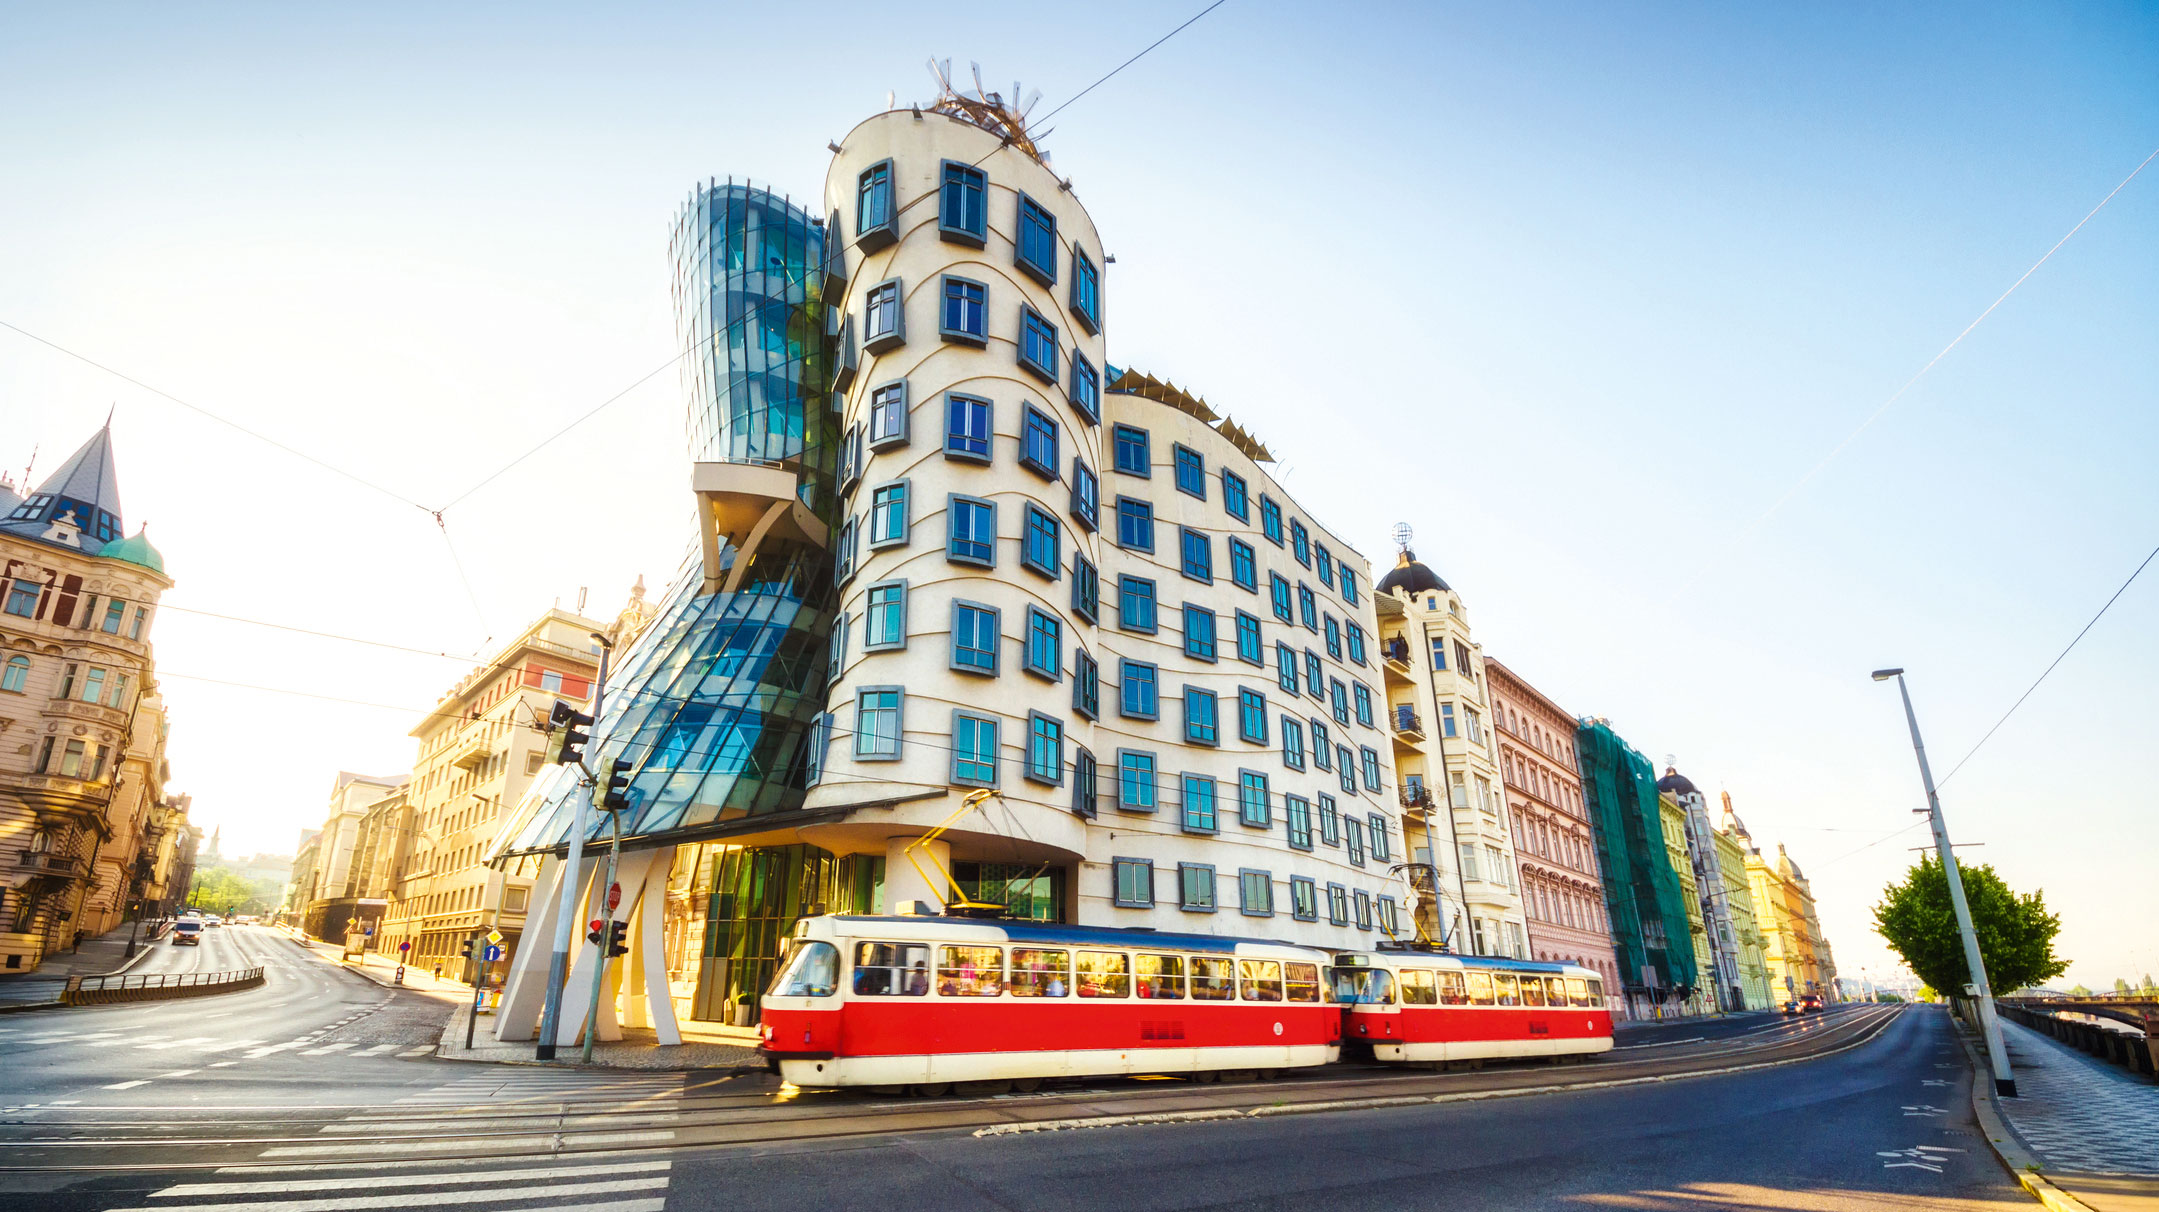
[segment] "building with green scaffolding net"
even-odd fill
[[[1630,1012],[1636,1017],[1670,1016],[1682,1012],[1698,980],[1684,892],[1665,845],[1656,772],[1648,759],[1626,743],[1603,720],[1585,720],[1578,725],[1577,746],[1584,802],[1594,828],[1614,948]]]

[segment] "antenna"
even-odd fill
[[[1393,527],[1391,533],[1396,545],[1406,551],[1410,546],[1414,536],[1413,526],[1405,522],[1398,522]]]

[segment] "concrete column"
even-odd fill
[[[950,845],[942,840],[932,841],[915,847],[910,854],[909,847],[919,840],[913,837],[891,838],[887,843],[885,874],[885,903],[889,912],[908,901],[923,901],[935,908],[942,908],[951,894],[951,885],[945,882],[945,873],[950,871]]]

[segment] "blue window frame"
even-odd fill
[[[1285,800],[1285,810],[1288,845],[1293,849],[1308,851],[1313,850],[1311,808],[1310,801],[1300,796],[1286,795]]]
[[[1047,510],[1031,502],[1025,506],[1025,525],[1022,556],[1023,565],[1053,581],[1061,577],[1061,529],[1059,521]]]
[[[1318,916],[1318,899],[1316,882],[1311,877],[1293,876],[1290,880],[1293,919],[1301,921],[1316,921]]]
[[[1256,616],[1240,610],[1235,613],[1235,640],[1238,659],[1254,666],[1264,667],[1264,654],[1260,622]]]
[[[1098,662],[1082,649],[1075,646],[1074,663],[1073,710],[1076,714],[1090,721],[1099,718],[1100,680]]]
[[[994,717],[957,708],[953,714],[953,754],[950,780],[954,783],[971,786],[994,787],[998,785],[999,769],[998,741],[999,721]]]
[[[1055,480],[1058,474],[1059,452],[1059,437],[1057,422],[1041,409],[1028,405],[1023,410],[1020,456],[1020,464],[1047,480]]]
[[[1114,469],[1119,472],[1144,478],[1151,478],[1150,440],[1148,431],[1129,425],[1119,424],[1113,427]]]
[[[1204,583],[1211,584],[1213,580],[1211,542],[1204,532],[1187,527],[1180,527],[1181,572],[1186,578]]]
[[[1338,679],[1330,679],[1329,698],[1331,713],[1337,722],[1346,727],[1351,721],[1345,684]]]
[[[1328,903],[1330,923],[1339,926],[1347,924],[1349,920],[1348,911],[1348,897],[1347,890],[1343,885],[1331,882],[1328,886]]]
[[[947,418],[945,450],[948,457],[987,463],[992,458],[993,408],[990,400],[954,393],[947,396]]]
[[[1027,612],[1027,626],[1023,665],[1027,671],[1050,681],[1062,680],[1062,622],[1053,615],[1037,607],[1029,606]]]
[[[1351,865],[1360,867],[1364,865],[1366,856],[1364,827],[1362,822],[1354,816],[1345,816],[1343,822],[1346,857]]]
[[[1325,695],[1323,676],[1323,666],[1319,655],[1311,649],[1305,649],[1304,660],[1307,690],[1312,696],[1324,701]]]
[[[987,344],[986,286],[982,283],[950,275],[943,277],[943,294],[940,321],[940,335],[946,339],[979,346]]]
[[[1241,740],[1262,745],[1267,744],[1267,706],[1265,698],[1261,692],[1248,688],[1239,688],[1239,735]]]
[[[1118,805],[1122,810],[1138,812],[1154,812],[1158,806],[1157,763],[1153,753],[1130,750],[1120,750],[1118,755],[1119,787]]]
[[[1339,570],[1339,589],[1346,604],[1354,606],[1359,602],[1355,576],[1345,563]]]
[[[1290,769],[1302,771],[1306,765],[1304,734],[1302,722],[1285,714],[1280,723],[1282,740],[1281,752],[1284,765]]]
[[[1376,863],[1387,863],[1391,861],[1391,851],[1387,819],[1383,813],[1371,813],[1368,818],[1367,832],[1370,845],[1371,856]]]
[[[1268,777],[1263,772],[1244,770],[1239,775],[1239,820],[1243,825],[1270,830],[1272,823],[1271,800]]]
[[[1000,632],[999,611],[991,607],[955,600],[953,607],[951,667],[956,670],[986,674],[994,676],[998,673]]]
[[[1173,448],[1173,457],[1175,484],[1178,490],[1202,500],[1206,499],[1206,481],[1203,457],[1196,451],[1177,443]]]
[[[1070,255],[1073,278],[1070,291],[1069,307],[1075,319],[1090,333],[1099,333],[1101,325],[1101,290],[1099,270],[1090,257],[1075,244]]]
[[[1338,846],[1340,842],[1340,818],[1336,802],[1331,796],[1321,793],[1318,797],[1319,835],[1321,843],[1330,846]]]
[[[1290,524],[1291,550],[1294,557],[1300,565],[1311,567],[1309,531],[1299,520],[1291,519]]]
[[[1056,218],[1051,212],[1022,193],[1018,201],[1018,237],[1015,243],[1015,265],[1046,286],[1054,285],[1057,277],[1057,255]]]
[[[858,245],[866,252],[889,245],[896,237],[896,210],[893,198],[892,164],[889,159],[870,165],[858,175],[857,224]]]
[[[1324,545],[1315,543],[1314,548],[1317,575],[1322,584],[1331,588],[1334,583],[1334,561],[1330,552]]]
[[[1095,565],[1076,549],[1072,565],[1073,577],[1071,606],[1075,614],[1089,623],[1097,623],[1099,612],[1099,575]]]
[[[882,354],[902,345],[905,340],[905,309],[902,283],[896,278],[873,285],[865,292],[863,321],[864,349],[871,354]]]
[[[1123,659],[1120,663],[1120,714],[1128,718],[1147,720],[1157,719],[1159,711],[1158,699],[1159,669],[1154,663]]]
[[[1203,864],[1179,863],[1180,907],[1186,912],[1216,912],[1216,874],[1213,865]]]
[[[1338,621],[1330,614],[1322,614],[1322,631],[1326,650],[1329,657],[1338,661],[1343,658],[1341,630]]]
[[[1218,831],[1217,814],[1217,788],[1214,778],[1187,772],[1182,778],[1183,806],[1182,827],[1189,832],[1214,833]]]
[[[1151,579],[1126,575],[1119,578],[1119,627],[1123,630],[1148,634],[1154,634],[1158,630],[1156,586]]]
[[[1150,860],[1115,858],[1113,862],[1113,902],[1117,907],[1150,908],[1154,905],[1154,868]]]
[[[1368,665],[1366,634],[1359,624],[1353,622],[1346,625],[1347,639],[1347,647],[1350,659],[1360,666]]]
[[[1217,660],[1217,618],[1212,610],[1192,604],[1186,604],[1183,609],[1184,650],[1187,655],[1202,661],[1213,662]]]
[[[986,176],[979,168],[952,161],[943,161],[940,197],[939,229],[941,238],[978,247],[984,246],[986,237]]]
[[[1310,587],[1300,582],[1297,587],[1297,592],[1300,620],[1305,628],[1315,632],[1319,631],[1319,625],[1316,596]]]
[[[1391,938],[1399,937],[1400,931],[1397,903],[1393,896],[1383,895],[1377,898],[1377,913],[1379,928]]]
[[[1360,683],[1354,687],[1356,706],[1356,717],[1359,723],[1368,726],[1374,726],[1373,705],[1372,693],[1368,687]]]
[[[1281,574],[1269,572],[1269,586],[1272,609],[1275,616],[1283,622],[1293,622],[1294,618],[1291,600],[1291,588],[1289,583]]]
[[[1061,721],[1039,712],[1031,712],[1028,721],[1028,740],[1024,773],[1029,780],[1050,785],[1061,785],[1064,777],[1064,735]]]
[[[1070,513],[1087,531],[1096,530],[1098,523],[1099,495],[1099,483],[1095,473],[1076,455],[1072,463],[1071,480]]]
[[[836,579],[843,585],[849,581],[854,572],[857,552],[857,520],[851,516],[842,523],[835,548]]]
[[[903,480],[879,486],[872,491],[868,545],[873,549],[905,545],[908,541],[911,522],[909,505],[910,483]]]
[[[1154,551],[1154,518],[1151,503],[1143,499],[1121,496],[1117,500],[1118,544],[1127,549],[1148,552]]]
[[[991,501],[956,495],[948,496],[948,559],[953,562],[988,567],[995,567],[996,507]]]
[[[1357,925],[1360,929],[1367,930],[1372,929],[1371,895],[1366,891],[1357,889],[1354,893]]]
[[[1257,592],[1256,554],[1251,544],[1233,536],[1227,539],[1230,561],[1231,580],[1234,584],[1249,592]]]
[[[1216,693],[1188,685],[1183,692],[1184,722],[1185,739],[1190,743],[1214,746],[1219,746],[1218,703]]]
[[[901,379],[875,387],[870,394],[868,432],[868,443],[874,449],[882,450],[907,444],[910,438],[911,422],[907,380]]]
[[[1059,350],[1056,326],[1029,306],[1023,304],[1021,308],[1021,329],[1017,355],[1019,364],[1046,383],[1056,385],[1059,373]]]
[[[1378,792],[1381,785],[1381,774],[1378,753],[1372,747],[1362,747],[1360,751],[1360,762],[1363,780],[1367,790]]]
[[[1276,642],[1276,658],[1278,674],[1278,684],[1286,691],[1293,694],[1298,693],[1299,683],[1297,659],[1293,649],[1285,643]]]
[[[1271,917],[1274,913],[1271,873],[1263,870],[1249,869],[1239,869],[1240,915],[1256,917]]]
[[[1341,790],[1346,794],[1353,795],[1357,794],[1356,754],[1349,745],[1339,743],[1336,748],[1336,762]]]
[[[1093,364],[1075,348],[1071,356],[1072,371],[1069,398],[1075,409],[1089,422],[1098,424],[1100,416],[1100,376]]]
[[[1333,768],[1331,739],[1326,723],[1318,718],[1313,718],[1308,721],[1311,733],[1313,765],[1319,770],[1332,772]]]
[[[1249,521],[1249,504],[1247,484],[1243,477],[1223,467],[1221,471],[1224,504],[1227,514],[1240,521]]]
[[[865,614],[864,651],[875,651],[905,648],[906,643],[907,583],[904,579],[873,584],[868,590]]]
[[[1075,744],[1072,766],[1072,810],[1075,815],[1087,820],[1094,820],[1098,814],[1098,764],[1090,750],[1083,746]]]
[[[903,689],[895,686],[871,686],[858,689],[856,701],[857,713],[854,756],[859,760],[897,760],[901,755],[903,728]]]

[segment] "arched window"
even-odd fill
[[[9,659],[0,675],[0,690],[18,693],[25,693],[30,664],[28,656],[19,655]]]

